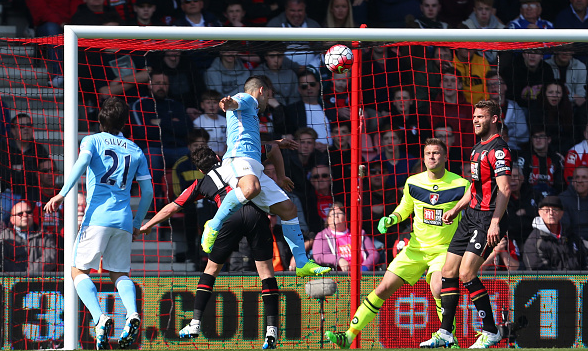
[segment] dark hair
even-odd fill
[[[409,93],[409,95],[410,99],[414,99],[414,93],[413,88],[412,90],[410,86],[401,86],[393,88],[392,93],[392,98],[398,92],[403,92],[405,91]]]
[[[194,128],[188,132],[187,141],[188,145],[196,141],[200,138],[204,138],[207,143],[208,143],[210,139],[210,135],[205,129],[199,128]]]
[[[330,125],[330,131],[332,132],[337,127],[347,127],[351,132],[351,122],[349,121],[340,121],[342,122],[332,123]]]
[[[191,154],[191,159],[194,165],[202,172],[206,174],[212,170],[220,161],[218,157],[214,151],[207,146],[203,146],[199,145]]]
[[[486,73],[485,78],[488,79],[496,76],[501,78],[502,79],[503,79],[501,74],[496,70],[495,69],[491,69]]]
[[[217,100],[217,101],[221,99],[221,94],[218,92],[214,90],[206,90],[201,94],[200,99],[200,101],[209,100]]]
[[[454,67],[447,67],[442,70],[442,75],[448,74],[450,75],[454,75],[459,78],[461,79],[462,75],[462,72],[458,69]]]
[[[23,118],[29,118],[32,122],[32,118],[28,114],[24,113],[19,113],[11,119],[11,124],[15,126],[18,120],[18,119]]]
[[[119,133],[128,121],[129,117],[129,107],[127,103],[118,97],[110,97],[104,101],[98,115],[98,119],[100,123],[100,130],[115,135]]]
[[[302,134],[306,134],[311,135],[311,136],[315,141],[318,137],[318,135],[317,133],[313,128],[309,127],[304,127],[297,129],[294,135],[295,140],[299,140],[299,139]]]
[[[246,81],[244,85],[244,90],[245,92],[249,92],[254,91],[260,88],[269,89],[268,85],[267,84],[267,77],[259,75],[256,75],[249,77]]]
[[[308,68],[305,68],[297,74],[297,78],[300,79],[298,78],[304,77],[310,75],[314,77],[317,82],[321,81],[320,80],[314,70],[312,70]]]
[[[245,10],[245,8],[242,0],[225,0],[225,4],[224,9],[225,13],[227,11],[229,6],[238,5],[240,5],[243,10]]]
[[[499,105],[495,101],[491,100],[482,100],[475,104],[473,108],[480,109],[485,109],[489,112],[491,116],[497,115],[499,118],[500,121],[501,113],[501,109]]]
[[[424,147],[431,145],[435,145],[439,146],[443,149],[445,154],[447,155],[448,150],[446,145],[441,139],[437,138],[427,138],[424,144]]]

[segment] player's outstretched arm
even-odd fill
[[[227,97],[222,98],[219,103],[219,107],[225,112],[232,110],[236,110],[237,109],[239,105],[237,101],[232,98],[231,96],[227,96]]]
[[[152,184],[151,179],[142,179],[137,181],[140,187],[141,196],[137,211],[136,211],[134,220],[133,221],[133,226],[135,230],[141,227],[142,222],[146,215],[153,198],[153,193],[154,193]]]
[[[270,142],[270,143],[274,143],[281,149],[283,149],[298,150],[299,144],[295,140],[287,138],[283,138],[285,139],[281,139]]]
[[[166,220],[176,213],[182,209],[182,208],[174,202],[168,204],[151,219],[145,224],[140,228],[140,232],[144,234],[149,233],[153,226]]]
[[[277,185],[279,186],[287,192],[291,192],[294,188],[294,184],[292,180],[285,175],[285,170],[283,158],[280,149],[276,147],[269,147],[269,152],[268,150],[267,156],[268,160],[274,164],[276,172],[277,180],[278,178]],[[266,145],[266,149],[268,148]]]
[[[92,155],[86,152],[81,152],[79,156],[74,165],[69,176],[58,195],[55,196],[45,205],[44,210],[49,213],[55,212],[59,207],[68,193],[81,177],[83,173],[87,167],[90,163]]]

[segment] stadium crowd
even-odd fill
[[[471,119],[474,105],[481,100],[495,100],[502,108],[501,134],[512,150],[513,168],[510,185],[513,190],[508,204],[509,238],[496,247],[482,269],[587,270],[588,224],[588,110],[586,106],[586,57],[569,47],[550,53],[481,50],[413,45],[379,45],[362,49],[361,93],[365,122],[362,126],[362,162],[367,165],[362,197],[365,270],[383,270],[407,242],[411,231],[410,220],[391,227],[384,236],[377,231],[377,222],[399,203],[407,177],[424,170],[421,159],[424,140],[437,136],[449,146],[447,170],[470,179],[469,153],[476,142]],[[154,179],[154,212],[172,201],[198,177],[198,171],[190,161],[190,152],[198,145],[209,145],[220,157],[226,150],[226,119],[218,104],[221,98],[242,91],[242,85],[250,75],[266,75],[273,86],[268,108],[259,118],[263,141],[293,137],[299,144],[298,150],[282,150],[286,174],[296,184],[291,197],[297,206],[308,252],[313,252],[315,261],[346,272],[349,226],[335,226],[328,218],[336,203],[337,215],[346,218],[351,184],[350,115],[350,73],[332,74],[322,64],[322,55],[306,43],[291,43],[267,43],[262,50],[250,51],[246,45],[225,45],[216,52],[176,51],[141,53],[113,49],[80,51],[80,94],[84,107],[99,106],[109,96],[122,96],[131,108],[130,126],[124,133],[144,150]],[[330,28],[356,27],[365,23],[370,27],[447,28],[588,28],[588,0],[467,0],[354,0],[238,0],[218,1],[188,0],[120,0],[113,6],[102,0],[26,0],[37,36],[61,34],[64,24],[204,26],[246,26]],[[4,141],[0,142],[1,220],[3,251],[15,246],[32,250],[39,244],[38,235],[62,253],[63,211],[43,215],[41,208],[60,188],[58,172],[45,146],[34,141],[32,117],[23,113],[12,116],[2,107]],[[184,208],[183,227],[188,250],[175,259],[196,262],[196,270],[203,269],[204,254],[198,249],[199,231],[215,211],[214,203],[201,199],[192,206]],[[286,270],[294,268],[291,256],[284,249],[279,217],[271,220],[275,241],[274,268]],[[60,48],[50,48],[45,54],[56,64],[50,67],[50,84],[57,89],[63,86]],[[3,270],[40,271],[28,254],[29,265],[4,260]],[[85,108],[83,128],[89,133],[97,132],[95,108]],[[56,269],[60,254],[36,256],[46,269]],[[252,261],[243,259],[226,269],[253,271]],[[28,226],[17,226],[15,218],[31,216]],[[244,244],[237,257],[250,257]],[[546,198],[549,210],[538,207]],[[271,178],[272,167],[266,165],[266,171]]]

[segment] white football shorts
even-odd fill
[[[73,266],[81,270],[94,269],[99,269],[101,256],[102,258],[102,268],[109,271],[116,272],[130,272],[132,234],[127,231],[117,228],[98,226],[87,226],[80,229],[75,241],[73,253]]]

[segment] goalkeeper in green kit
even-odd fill
[[[441,270],[445,261],[447,250],[457,226],[460,215],[449,225],[444,224],[442,220],[443,213],[453,208],[468,190],[470,183],[463,178],[444,169],[447,158],[447,147],[440,139],[430,138],[425,141],[424,152],[424,162],[427,170],[408,178],[404,187],[402,200],[393,213],[380,219],[378,229],[382,234],[386,233],[387,228],[404,220],[414,213],[413,231],[409,243],[390,264],[380,284],[365,299],[355,313],[347,332],[326,332],[327,338],[333,343],[344,349],[348,349],[354,339],[368,323],[374,319],[385,300],[406,283],[413,285],[427,272],[426,278],[436,302],[438,316],[441,321]],[[455,344],[447,346],[459,346]]]

